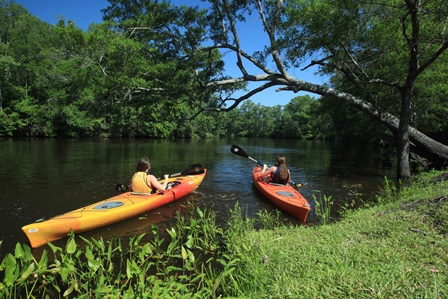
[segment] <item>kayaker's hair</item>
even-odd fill
[[[286,159],[283,155],[279,155],[277,158],[278,167],[279,175],[280,179],[283,180],[287,180],[289,175],[288,172],[286,164]]]
[[[149,158],[142,158],[138,161],[136,169],[139,172],[143,172],[149,169],[151,166]]]

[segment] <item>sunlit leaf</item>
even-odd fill
[[[197,213],[199,214],[200,218],[204,218],[204,214],[200,208],[201,207],[197,207]]]
[[[66,297],[72,293],[74,289],[74,284],[73,281],[70,285],[70,286],[63,294],[64,297]]]
[[[187,256],[187,252],[184,246],[183,247],[182,245],[181,250],[182,257],[184,260],[187,259],[188,255]]]
[[[24,252],[21,244],[20,243],[16,243],[15,250],[15,257],[18,258],[22,258],[24,256]]]
[[[72,254],[76,251],[77,245],[74,238],[70,238],[67,243],[66,249],[67,253]]]
[[[23,280],[27,279],[29,275],[33,272],[35,268],[35,264],[33,263],[32,262],[22,274],[21,276],[21,280]]]

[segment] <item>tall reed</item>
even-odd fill
[[[330,217],[331,209],[333,205],[333,200],[331,195],[329,196],[323,195],[323,198],[319,191],[314,191],[318,193],[319,193],[319,197],[317,197],[314,192],[312,196],[313,197],[315,204],[314,210],[317,217],[322,225],[327,225],[330,221]]]

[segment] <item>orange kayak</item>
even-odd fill
[[[307,217],[310,210],[310,206],[308,202],[295,188],[290,185],[270,184],[261,179],[260,176],[262,169],[260,166],[256,165],[252,172],[252,176],[254,185],[259,192],[270,201],[275,205],[282,210],[287,212],[293,215],[297,218],[303,222],[305,222]]]
[[[181,176],[174,178],[169,178],[169,182],[173,186],[168,190],[152,194],[136,194],[132,192],[126,192],[102,201],[51,218],[40,222],[37,222],[23,226],[22,229],[28,238],[32,247],[35,248],[44,245],[49,242],[64,238],[71,230],[75,233],[81,233],[121,221],[147,212],[175,201],[191,193],[197,189],[202,182],[206,173],[205,167],[202,173],[198,174]]]

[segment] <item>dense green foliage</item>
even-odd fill
[[[2,3],[0,10],[5,22],[1,29],[0,56],[0,109],[0,136],[86,137],[91,136],[134,137],[209,137],[230,135],[245,136],[303,138],[327,138],[317,128],[314,135],[313,129],[324,125],[316,123],[315,113],[319,103],[308,96],[298,98],[286,107],[264,107],[248,101],[228,114],[205,111],[189,121],[186,117],[200,112],[201,101],[210,101],[211,108],[217,104],[212,91],[200,90],[191,85],[194,76],[205,76],[197,80],[208,81],[222,66],[218,52],[212,51],[187,60],[182,58],[200,41],[199,37],[191,37],[191,44],[179,43],[175,37],[181,34],[178,29],[194,21],[197,12],[187,8],[177,10],[165,3],[151,6],[154,14],[148,14],[145,19],[126,21],[127,26],[160,26],[165,23],[172,23],[170,30],[156,32],[148,30],[130,37],[127,32],[109,21],[93,26],[86,32],[76,27],[74,22],[61,20],[56,26],[52,26],[32,16],[20,5]],[[111,9],[109,16],[119,14]],[[303,104],[302,111],[297,110]]]
[[[73,22],[61,20],[56,26],[52,26],[32,16],[21,6],[2,2],[0,7],[3,23],[1,27],[0,52],[0,87],[1,101],[0,134],[4,136],[79,136],[133,136],[168,137],[174,135],[193,134],[191,125],[182,121],[184,117],[199,112],[194,102],[186,99],[192,97],[197,101],[212,98],[208,90],[192,92],[191,76],[207,76],[220,70],[223,65],[216,50],[195,59],[181,60],[186,53],[183,46],[169,41],[166,36],[156,32],[151,35],[137,38],[129,37],[127,32],[115,27],[114,23],[108,22],[93,26],[86,33],[76,27]],[[156,15],[164,19],[151,20],[156,27],[180,17],[158,11]],[[178,21],[184,25],[196,18],[192,15],[190,19]],[[172,8],[160,5],[159,9],[177,11]]]
[[[249,218],[238,204],[231,212],[225,228],[217,225],[212,209],[190,207],[191,214],[187,218],[178,214],[165,232],[153,225],[146,235],[133,236],[126,242],[122,239],[102,240],[69,237],[65,249],[50,245],[51,252],[45,250],[40,257],[34,257],[28,245],[18,243],[13,252],[7,254],[0,264],[0,297],[5,298],[53,298],[57,297],[78,298],[447,298],[448,261],[447,248],[448,219],[447,174],[442,172],[431,172],[418,175],[398,193],[391,185],[371,203],[355,210],[346,208],[340,221],[329,223],[323,220],[321,225],[300,226],[284,224],[280,217],[281,213],[271,214],[261,210],[255,218]],[[321,202],[331,207],[331,196]],[[323,213],[316,213],[322,218],[327,211],[320,209]]]

